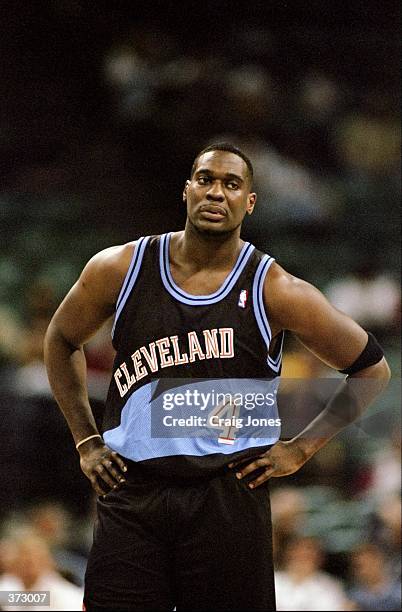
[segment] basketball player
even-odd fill
[[[375,338],[344,314],[334,309],[316,288],[286,272],[278,263],[239,237],[244,216],[253,212],[257,196],[252,190],[253,168],[245,153],[226,143],[208,147],[196,157],[182,196],[188,212],[184,231],[149,237],[104,250],[91,259],[53,317],[46,336],[45,359],[53,392],[68,422],[80,455],[80,465],[98,495],[94,541],[87,567],[84,602],[87,610],[190,610],[275,610],[268,479],[293,474],[338,432],[355,419],[386,385],[390,375],[383,353]],[[292,330],[304,345],[328,365],[349,375],[326,407],[299,435],[288,441],[279,441],[279,429],[267,437],[182,437],[158,437],[150,435],[150,400],[155,379],[169,388],[169,379],[180,379],[190,389],[195,380],[278,380],[284,330]],[[114,314],[113,344],[117,352],[101,433],[97,429],[87,396],[83,344]],[[350,380],[371,378],[377,382],[376,389],[359,398],[349,391]]]

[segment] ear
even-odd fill
[[[247,202],[246,210],[247,214],[251,215],[254,209],[255,204],[257,199],[257,197],[256,193],[249,193],[248,197]]]
[[[188,187],[190,184],[190,180],[187,180],[185,184],[185,186],[183,192],[183,202],[186,202],[187,198],[187,191]]]

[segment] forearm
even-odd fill
[[[326,406],[317,417],[290,441],[301,449],[308,459],[329,442],[334,436],[356,420],[366,411],[369,406],[383,391],[388,383],[390,375],[388,365],[384,359],[379,364],[358,372],[342,381],[336,393],[331,397]]]
[[[88,397],[86,378],[86,362],[83,347],[75,347],[69,344],[58,331],[56,327],[51,324],[46,334],[44,350],[45,360],[49,381],[55,398],[68,424],[76,444],[81,440],[98,432]]]

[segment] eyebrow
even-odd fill
[[[215,176],[213,171],[207,168],[201,168],[197,170],[196,171],[195,173],[196,175],[204,173],[213,176]],[[242,183],[244,182],[244,179],[237,175],[233,173],[227,173],[223,176],[225,176],[225,178],[232,178]]]

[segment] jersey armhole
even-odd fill
[[[265,308],[263,297],[263,289],[266,276],[275,259],[268,255],[264,255],[261,260],[258,266],[254,277],[253,286],[253,306],[255,318],[262,337],[266,345],[267,351],[267,364],[274,372],[279,373],[281,366],[282,351],[284,332],[278,346],[279,350],[275,351],[276,355],[272,358],[269,354],[270,345],[272,338],[272,334]]]
[[[114,334],[117,322],[132,291],[137,280],[140,270],[146,246],[150,238],[150,236],[138,238],[127,273],[124,280],[116,302],[116,308],[113,326],[111,333],[112,339],[114,338]]]

